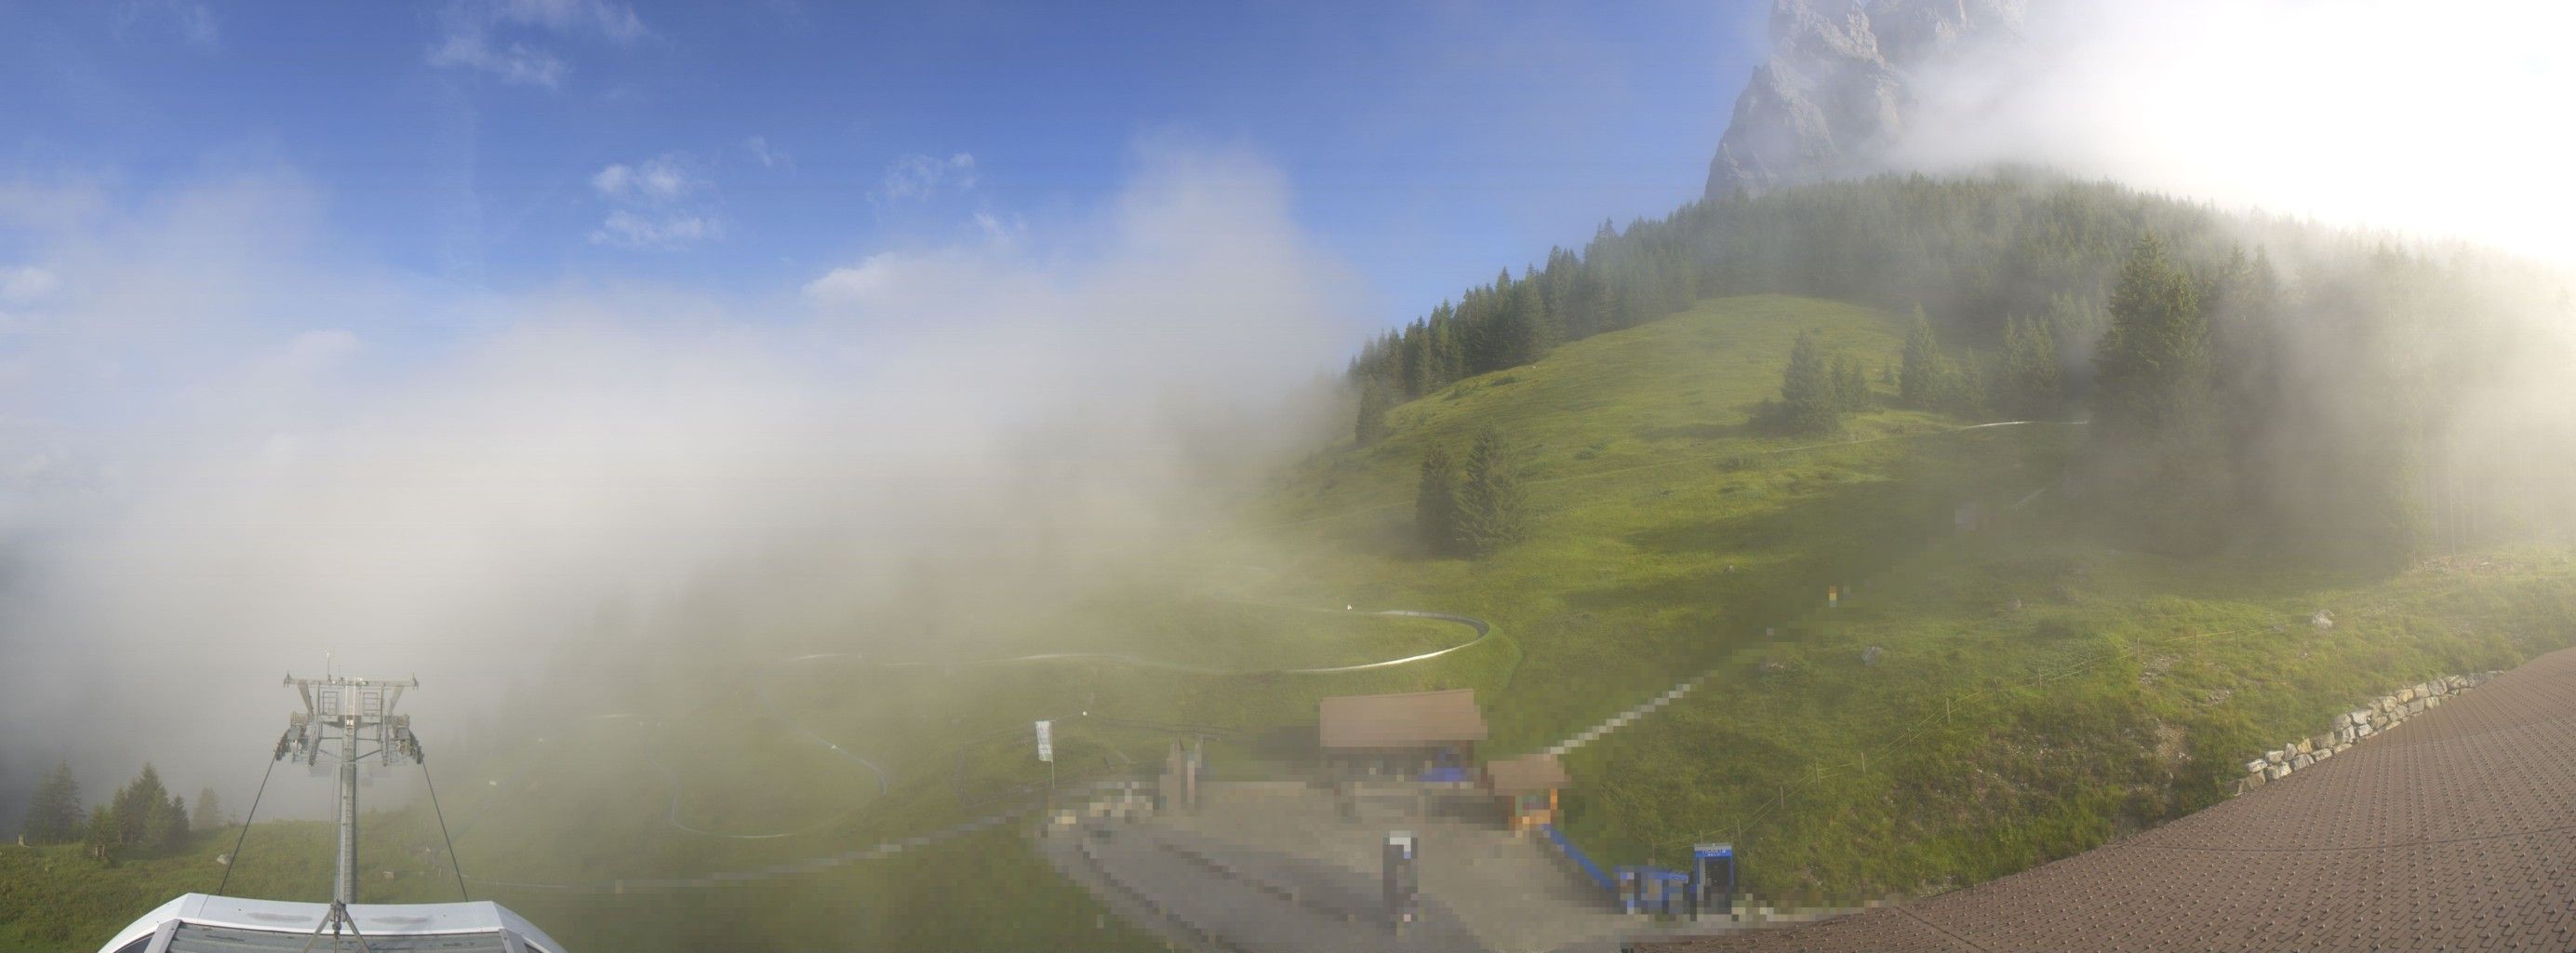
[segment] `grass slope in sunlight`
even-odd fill
[[[1889,316],[1826,301],[1762,296],[1711,300],[1678,317],[1574,343],[1535,365],[1474,378],[1391,411],[1391,433],[1375,446],[1318,454],[1289,479],[1275,519],[1300,556],[1281,565],[1309,600],[1450,607],[1496,621],[1520,651],[1509,682],[1489,694],[1496,755],[1539,749],[1702,672],[1710,678],[1689,698],[1571,755],[1567,829],[1604,861],[1681,863],[1692,841],[1736,839],[1749,887],[1775,897],[1841,901],[1977,882],[2071,853],[2224,797],[2244,761],[2377,694],[2436,674],[2509,667],[2576,634],[2576,566],[2557,548],[2462,556],[2399,573],[2305,569],[2257,558],[2166,559],[2105,543],[2061,477],[2083,429],[2048,423],[1961,431],[1975,422],[1886,409],[1855,416],[1837,438],[1781,439],[1748,426],[1753,408],[1775,392],[1789,343],[1802,328],[1871,371],[1896,356],[1899,329]],[[1458,450],[1491,423],[1521,448],[1531,517],[1530,540],[1483,561],[1423,557],[1408,540],[1414,467],[1432,442]],[[2327,634],[2305,624],[2323,606],[2344,622]],[[1852,593],[1829,610],[1828,586]]]

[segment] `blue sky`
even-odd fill
[[[110,203],[146,203],[190,184],[235,175],[288,175],[313,189],[326,240],[344,255],[466,293],[645,279],[728,295],[793,289],[835,268],[890,249],[969,241],[1092,213],[1130,176],[1140,140],[1179,140],[1250,152],[1284,176],[1296,225],[1362,275],[1383,321],[1401,320],[1464,285],[1586,238],[1600,218],[1659,215],[1695,196],[1727,110],[1758,52],[1760,4],[957,4],[924,9],[791,3],[665,4],[580,0],[270,6],[156,1],[0,6],[0,182],[90,184]]]

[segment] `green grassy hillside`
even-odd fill
[[[1570,756],[1569,832],[1606,861],[1675,860],[1692,840],[1734,839],[1757,893],[1838,898],[1929,890],[1994,877],[2212,801],[2243,760],[2373,693],[2433,674],[2510,666],[2576,632],[2576,564],[2556,549],[2467,555],[2392,574],[2303,569],[2250,560],[2172,561],[2103,543],[2061,476],[2083,428],[2049,421],[2001,426],[1885,407],[1856,415],[1833,437],[1781,438],[1749,425],[1801,330],[1876,373],[1899,349],[1899,326],[1884,312],[1821,300],[1760,296],[1705,301],[1682,315],[1564,345],[1536,364],[1468,379],[1391,410],[1383,441],[1325,448],[1285,472],[1239,528],[1156,558],[1229,583],[1222,591],[1117,592],[1003,639],[1021,650],[1123,653],[1236,674],[1210,674],[1095,660],[883,669],[844,659],[784,664],[689,658],[625,698],[631,709],[507,712],[516,723],[562,726],[441,768],[458,850],[481,895],[503,900],[581,949],[691,949],[737,927],[771,946],[1118,949],[1156,946],[1051,872],[1010,826],[838,867],[705,890],[627,890],[620,881],[740,871],[868,848],[1043,799],[1050,772],[1030,756],[1029,719],[1058,719],[1058,785],[1133,772],[1183,737],[1207,736],[1218,772],[1248,777],[1295,768],[1319,695],[1460,686],[1479,689],[1500,755],[1538,750],[1690,677],[1709,677],[1698,693]],[[78,949],[168,894],[211,886],[211,845],[188,856],[100,871],[63,848],[0,854],[1,948]],[[1483,560],[1425,557],[1411,541],[1411,502],[1421,454],[1435,443],[1459,453],[1487,425],[1516,445],[1530,514],[1529,539]],[[381,899],[443,899],[426,813],[413,808],[370,828],[371,855],[410,857]],[[1456,625],[1343,611],[1342,607],[1449,611],[1496,622],[1495,638],[1425,664],[1335,676],[1261,673],[1411,655],[1470,637]],[[318,898],[329,853],[316,844],[299,867],[236,880],[236,890]],[[252,866],[310,832],[261,825]],[[2321,606],[2343,621],[2329,633],[2303,624]],[[819,651],[843,634],[826,626],[806,641]],[[889,772],[886,789],[853,753]]]
[[[1760,296],[1713,300],[1677,317],[1574,343],[1527,367],[1471,379],[1392,411],[1393,436],[1372,447],[1322,456],[1299,470],[1282,494],[1276,530],[1258,546],[1288,549],[1303,599],[1364,604],[1462,606],[1501,623],[1522,651],[1520,669],[1493,700],[1497,747],[1533,749],[1636,702],[1778,630],[1798,627],[1833,585],[1859,582],[1941,538],[1961,502],[2001,508],[2054,481],[2070,428],[2049,424],[1963,430],[1971,422],[1891,409],[1858,415],[1835,437],[1780,438],[1752,427],[1751,414],[1776,391],[1787,348],[1800,330],[1814,331],[1827,355],[1852,354],[1873,370],[1898,350],[1901,332],[1886,314],[1810,299]],[[1423,558],[1410,541],[1410,502],[1421,454],[1434,441],[1461,453],[1476,430],[1491,423],[1510,435],[1524,459],[1532,538],[1485,561]]]
[[[2576,634],[2576,565],[2558,548],[2457,555],[2397,572],[2301,567],[2253,557],[2177,560],[2121,549],[2095,530],[2092,501],[2065,498],[2064,464],[2085,434],[2073,424],[1994,426],[1909,412],[1862,413],[1832,440],[1772,438],[1748,426],[1752,409],[1776,388],[1789,341],[1802,328],[1873,370],[1899,347],[1888,315],[1815,300],[1760,296],[1708,301],[1681,316],[1567,345],[1536,365],[1470,379],[1390,412],[1390,438],[1310,460],[1282,497],[1279,528],[1305,556],[1289,564],[1314,598],[1471,607],[1512,634],[1522,661],[1492,699],[1498,752],[1537,749],[1701,672],[1710,679],[1688,699],[1573,755],[1568,831],[1611,860],[1678,862],[1693,841],[1736,839],[1754,890],[1836,903],[1980,881],[2076,851],[2224,797],[2244,761],[2365,698],[2430,675],[2511,666]],[[1458,449],[1490,422],[1524,448],[1533,516],[1529,541],[1482,561],[1422,558],[1407,540],[1413,468],[1430,442]],[[2332,608],[2343,624],[2322,634],[2305,623],[2316,608]],[[1828,586],[1848,594],[1829,610]]]

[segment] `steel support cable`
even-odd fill
[[[263,776],[255,792],[254,798],[238,832],[235,850],[231,855],[219,882],[216,894],[222,895],[231,873],[241,860],[241,848],[252,823],[255,819],[257,808],[264,794],[265,785],[271,774],[278,759],[272,758],[263,772]]]
[[[424,759],[418,762],[430,797],[451,864],[457,880],[461,900],[470,900],[461,866],[461,861],[454,846],[443,817],[443,809],[439,804],[434,785]]]

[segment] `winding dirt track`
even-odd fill
[[[1736,933],[1656,949],[1720,951],[1897,951],[2576,950],[2576,648],[2546,655],[2329,760],[2188,817],[2077,856],[1964,890],[1800,927]]]
[[[787,658],[782,663],[842,661],[858,665],[888,668],[966,668],[1069,661],[1097,661],[1200,675],[1324,675],[1382,669],[1429,660],[1476,646],[1492,636],[1491,624],[1468,616],[1413,610],[1381,610],[1362,614],[1430,619],[1468,626],[1476,632],[1475,638],[1439,649],[1398,658],[1338,666],[1274,669],[1227,669],[1191,665],[1116,653],[1045,653],[949,662],[917,661],[873,661],[858,653],[818,653]],[[1323,612],[1331,610],[1301,609],[1297,611]]]

